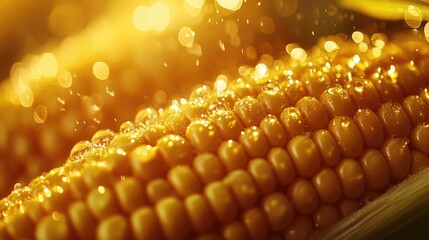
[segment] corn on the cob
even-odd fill
[[[355,211],[373,198],[408,176],[429,166],[429,124],[429,94],[427,73],[425,67],[427,46],[418,55],[404,45],[393,61],[383,55],[387,63],[366,58],[365,54],[355,55],[347,53],[356,46],[344,40],[342,47],[346,51],[334,56],[318,47],[304,64],[290,60],[292,66],[289,70],[285,62],[278,61],[274,65],[269,76],[240,78],[229,84],[227,88],[211,91],[206,85],[196,89],[187,100],[158,111],[152,108],[142,110],[137,115],[134,123],[125,122],[118,133],[108,130],[101,130],[94,135],[91,141],[83,141],[76,144],[65,164],[33,180],[25,187],[17,186],[9,196],[0,201],[0,238],[70,239],[74,238],[127,239],[132,237],[138,239],[220,239],[264,239],[271,238],[306,239],[316,230],[323,230]],[[387,42],[383,54],[399,47]]]

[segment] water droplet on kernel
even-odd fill
[[[87,141],[80,141],[73,147],[70,153],[70,157],[71,161],[77,161],[81,160],[91,151],[93,147],[91,142]]]
[[[122,123],[120,127],[120,132],[126,134],[124,133],[128,133],[131,132],[134,128],[135,130],[135,125],[134,123],[130,121],[125,121],[127,122]]]
[[[141,110],[137,113],[137,114],[135,118],[135,123],[140,126],[143,126],[156,123],[158,118],[158,112],[153,108],[146,108]]]
[[[273,95],[278,93],[280,89],[280,85],[277,81],[269,80],[263,87],[263,91],[269,94],[273,94]]]
[[[208,111],[208,115],[209,115],[217,113],[221,113],[227,110],[228,109],[226,105],[223,102],[220,101],[210,104],[207,111]]]
[[[349,120],[345,118],[344,117],[341,121],[341,127],[347,128],[345,127],[348,127],[350,124],[350,120]]]
[[[18,190],[22,188],[23,186],[23,184],[22,184],[18,182],[18,183],[15,184],[13,189],[16,190]]]
[[[103,148],[107,146],[113,138],[114,138],[115,134],[112,130],[108,129],[104,129],[96,132],[93,136],[91,140],[94,146],[99,148]]]

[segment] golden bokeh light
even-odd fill
[[[216,0],[216,1],[219,5],[225,9],[232,11],[236,11],[241,8],[242,4],[243,4],[243,0]]]
[[[58,72],[58,63],[56,57],[51,53],[45,53],[41,56],[40,60],[40,64],[42,71],[42,72],[45,77],[52,78],[56,77],[56,76]]]
[[[34,110],[34,115],[33,113],[34,120],[35,122],[41,124],[45,122],[46,121],[48,112],[47,111],[47,107],[43,105],[38,105]]]
[[[108,79],[110,72],[109,66],[104,62],[102,62],[98,61],[100,62],[95,62],[93,66],[93,73],[96,78],[100,80],[104,80]]]
[[[181,45],[185,47],[190,48],[193,46],[194,42],[195,33],[190,27],[184,26],[179,31],[178,36],[178,40]]]

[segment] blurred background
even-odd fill
[[[13,188],[27,183],[32,178],[64,162],[69,156],[70,150],[79,140],[90,140],[92,135],[99,129],[109,128],[117,132],[122,122],[134,120],[135,113],[147,107],[158,109],[166,106],[173,100],[185,97],[196,85],[205,84],[212,86],[214,81],[221,79],[226,82],[239,76],[250,67],[262,61],[268,65],[274,60],[288,55],[287,46],[309,49],[323,36],[342,34],[350,37],[354,33],[367,37],[361,41],[368,41],[376,33],[381,33],[388,39],[392,33],[403,32],[411,34],[417,32],[424,37],[426,27],[424,6],[411,5],[405,1],[365,1],[301,0],[134,0],[127,1],[112,0],[3,0],[0,6],[0,197],[7,195]],[[374,13],[374,6],[383,7]]]

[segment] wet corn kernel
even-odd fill
[[[206,120],[198,120],[192,122],[187,128],[186,132],[186,136],[189,140],[198,150],[203,151],[216,152],[217,149],[221,142],[220,137],[217,131],[212,123]]]
[[[236,139],[240,134],[244,127],[243,123],[241,121],[233,111],[221,109],[217,111],[210,115],[210,117],[222,136],[223,140]]]
[[[345,157],[358,158],[364,148],[363,144],[363,140],[359,130],[355,123],[351,118],[344,116],[336,116],[329,122],[328,129],[335,138],[341,150],[342,156]]]
[[[409,133],[411,129],[411,124],[406,113],[399,103],[390,102],[384,104],[379,108],[378,113],[379,118],[381,121],[385,130],[386,136],[397,137],[406,137]]]
[[[297,240],[304,240],[310,238],[310,237],[314,231],[314,226],[313,222],[310,218],[301,216],[298,216],[291,224],[286,230],[285,233],[286,239]]]
[[[186,209],[182,201],[174,197],[168,197],[156,203],[156,212],[158,216],[161,226],[165,235],[167,239],[186,239],[189,234],[190,230],[189,221],[186,211]]]
[[[265,215],[263,211],[258,207],[254,207],[244,211],[242,218],[242,220],[244,224],[245,225],[251,239],[266,239],[268,235],[269,231],[269,228],[267,220]]]
[[[190,167],[186,166],[176,166],[169,171],[167,178],[175,190],[180,196],[185,197],[191,194],[201,192],[202,188],[200,181],[191,169]]]
[[[73,229],[74,229],[76,236],[82,239],[91,239],[95,238],[96,224],[97,224],[96,220],[91,213],[84,201],[74,201],[69,207],[67,212]]]
[[[341,154],[337,143],[335,139],[330,132],[324,129],[316,131],[313,135],[312,139],[318,148],[320,154],[322,158],[323,163],[327,166],[333,166],[337,164],[339,162]]]
[[[269,115],[263,119],[260,124],[260,128],[264,134],[269,143],[271,147],[282,147],[286,144],[289,139],[289,136],[287,135],[285,130],[279,121],[276,117],[272,115]]]
[[[186,164],[190,164],[192,159],[194,155],[193,148],[192,150],[191,145],[184,137],[177,135],[166,135],[159,139],[157,145],[159,151],[163,157],[164,161],[171,167],[178,165]]]
[[[333,169],[329,168],[323,168],[315,174],[312,179],[313,184],[321,200],[322,201],[328,203],[334,203],[338,201],[342,195],[342,192],[340,182],[336,173]]]
[[[389,166],[391,179],[394,181],[398,181],[402,180],[407,177],[410,169],[411,163],[411,155],[410,150],[408,146],[408,140],[401,138],[390,138],[385,140],[380,149],[380,150],[384,155],[387,161]]]
[[[40,177],[30,184],[28,189],[17,187],[7,199],[0,202],[0,236],[36,238],[74,238],[91,239],[95,238],[138,239],[263,239],[278,238],[297,239],[308,238],[316,229],[324,229],[361,207],[386,190],[390,185],[429,166],[428,152],[427,109],[429,102],[420,72],[407,65],[398,74],[406,74],[400,79],[393,79],[380,68],[378,75],[355,69],[350,72],[359,78],[349,77],[342,61],[335,67],[316,70],[316,75],[308,76],[308,65],[292,68],[296,73],[288,75],[280,68],[278,77],[260,85],[246,79],[232,80],[225,91],[214,92],[202,86],[193,92],[189,100],[170,109],[144,109],[138,113],[135,122],[125,122],[118,133],[108,130],[100,130],[88,141],[78,143],[64,166]],[[405,79],[412,79],[409,86]]]
[[[123,215],[113,215],[111,216],[103,219],[99,224],[97,228],[97,234],[96,232],[97,239],[107,239],[124,240],[129,239],[129,235],[130,231],[128,222],[127,221]]]
[[[269,163],[265,159],[259,158],[257,158],[250,161],[248,166],[248,170],[250,174],[253,178],[259,191],[258,191],[261,195],[265,195],[270,193],[276,190],[277,186],[277,182],[273,171]]]
[[[308,177],[313,175],[319,168],[321,164],[321,158],[317,147],[310,137],[304,135],[300,135],[291,139],[288,144],[287,149],[292,159],[297,171],[297,174],[304,177]]]
[[[263,208],[269,224],[272,231],[276,232],[280,232],[284,230],[290,223],[293,219],[295,214],[294,215],[293,205],[284,193],[275,192],[265,197],[262,202],[262,206]]]
[[[268,154],[267,159],[271,165],[276,176],[278,182],[280,186],[287,186],[292,183],[296,176],[295,166],[294,165],[291,158],[290,157],[286,150],[282,148],[272,148]]]
[[[429,120],[429,105],[422,100],[418,95],[411,95],[404,99],[402,103],[402,107],[407,114],[410,120],[413,127],[414,127],[425,122]]]
[[[40,239],[40,240],[44,239],[48,240],[61,239],[61,240],[72,239],[72,234],[71,230],[69,226],[65,215],[57,212],[53,212],[52,215],[48,215],[43,218],[37,225],[35,231],[35,235],[36,239]]]
[[[309,214],[316,210],[318,206],[319,202],[317,194],[312,184],[306,179],[302,178],[297,178],[295,182],[291,184],[288,190],[289,196],[291,200],[295,207],[296,211],[302,214]]]
[[[87,197],[86,202],[91,212],[96,218],[100,220],[104,218],[119,212],[119,207],[114,192],[106,187],[100,186],[90,191]]]
[[[301,81],[303,82],[306,92],[310,95],[314,97],[319,98],[323,91],[327,89],[332,83],[329,76],[327,74],[317,70],[315,74],[312,68],[310,70],[305,72],[301,77]]]
[[[228,140],[228,141],[222,143],[219,148],[218,151],[218,155],[225,167],[228,172],[237,169],[244,168],[246,167],[249,160],[242,145],[241,144],[237,142],[232,140]]]
[[[198,155],[194,158],[193,164],[193,168],[204,184],[208,184],[215,181],[221,181],[226,174],[226,173],[225,169],[217,156],[213,154],[209,153],[202,153]],[[244,168],[244,163],[243,166]]]
[[[265,112],[271,114],[275,116],[279,116],[281,112],[286,106],[290,106],[290,102],[285,93],[281,90],[279,86],[277,86],[277,82],[271,82],[273,83],[268,83],[265,85],[265,89],[259,94],[257,98],[259,102],[261,102]]]
[[[335,116],[353,116],[356,108],[348,92],[339,85],[334,85],[336,86],[331,87],[324,91],[321,95],[320,100],[326,108],[332,117]]]
[[[130,223],[132,230],[133,234],[136,239],[147,240],[154,240],[162,238],[162,232],[160,224],[157,216],[154,210],[150,207],[141,207],[132,213],[130,217]]]
[[[214,182],[210,184],[205,188],[205,195],[213,210],[218,221],[222,223],[227,223],[233,221],[238,213],[238,207],[236,202],[230,190],[221,182]]]
[[[234,109],[235,112],[240,119],[244,124],[246,127],[257,126],[258,126],[260,122],[264,116],[264,112],[262,104],[257,100],[249,96],[250,97],[245,97],[241,99],[235,104]]]
[[[411,153],[411,161],[412,159],[411,165],[410,174],[414,174],[423,170],[429,167],[429,159],[426,155],[421,152],[416,150],[412,150]]]
[[[384,139],[384,132],[383,127],[379,119],[375,113],[371,110],[367,109],[359,109],[356,113],[353,118],[361,133],[365,146],[375,148],[379,147]]]
[[[360,208],[359,203],[357,200],[353,199],[341,199],[337,204],[339,210],[341,215],[343,218],[348,216]]]
[[[379,96],[374,86],[371,81],[362,79],[353,79],[346,82],[344,86],[346,90],[350,93],[352,99],[355,105],[359,109],[370,109],[374,111],[378,109],[380,105],[380,101]]]
[[[215,223],[215,218],[212,210],[209,204],[204,196],[200,194],[194,194],[187,197],[184,202],[192,225],[193,230],[197,233],[203,233],[208,231],[212,228]]]
[[[246,151],[247,154],[252,158],[260,157],[264,157],[267,153],[269,149],[269,144],[265,135],[260,128],[254,126],[244,130],[241,134],[239,138],[239,141],[243,147]]]
[[[411,143],[411,144],[415,149],[420,151],[429,156],[429,144],[426,140],[429,136],[429,124],[426,123],[418,126],[412,131],[410,139]]]
[[[296,103],[296,106],[300,111],[304,117],[307,125],[307,129],[311,131],[314,131],[319,129],[326,128],[326,124],[327,125],[329,120],[328,115],[322,104],[315,98],[313,97],[305,97],[301,99]]]
[[[313,215],[313,220],[316,226],[321,229],[325,229],[334,224],[340,220],[340,215],[335,205],[321,205],[323,206],[319,207]]]
[[[131,213],[146,202],[144,191],[140,183],[136,179],[131,177],[117,182],[114,187],[116,195],[120,204],[122,210],[128,213]]]
[[[154,204],[155,204],[160,201],[160,200],[169,196],[175,196],[176,194],[172,187],[166,180],[162,179],[156,179],[147,183],[146,188],[147,194],[150,201]]]
[[[257,187],[253,180],[251,175],[244,170],[236,170],[230,173],[229,173],[227,177],[225,178],[224,183],[229,186],[235,197],[235,198],[242,209],[246,209],[253,206],[257,203],[258,199],[258,195],[259,195]]]
[[[132,169],[138,178],[144,181],[148,181],[154,179],[164,177],[166,174],[166,168],[164,163],[161,158],[159,151],[157,147],[153,147],[149,145],[143,145],[134,149],[131,153],[130,158]]]
[[[344,196],[348,198],[357,198],[362,194],[365,189],[365,179],[363,170],[360,164],[356,160],[348,158],[349,159],[343,159],[336,167],[336,171],[340,181],[342,188]]]
[[[380,151],[373,149],[365,150],[360,159],[360,161],[365,177],[368,189],[373,190],[377,190],[381,189],[386,186],[389,182],[390,175],[389,171],[389,167],[383,155]]]
[[[243,223],[239,221],[235,221],[226,225],[223,230],[223,238],[229,240],[236,240],[234,239],[240,240],[244,240],[249,239],[249,235],[246,229],[246,227]],[[213,239],[223,239],[220,236],[217,238],[213,236]]]
[[[289,136],[293,137],[304,133],[306,126],[305,120],[301,113],[297,108],[293,107],[288,107],[283,110],[280,116],[280,120]]]

